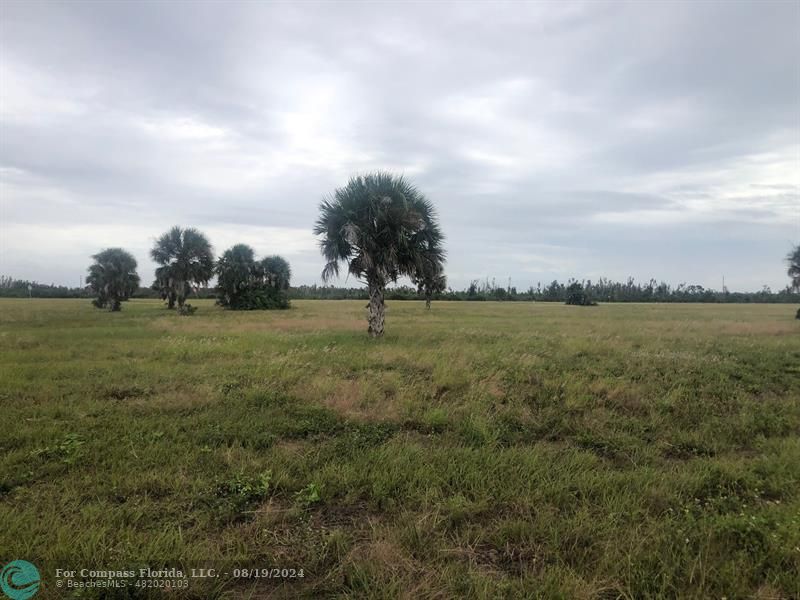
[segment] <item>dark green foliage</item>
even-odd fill
[[[575,282],[567,287],[565,303],[569,305],[590,306],[596,306],[597,304],[591,297],[587,290],[584,288],[582,284],[578,282]]]
[[[183,316],[191,316],[197,311],[197,307],[189,303],[185,303],[178,307],[179,314]]]
[[[290,284],[291,274],[290,264],[280,256],[274,255],[264,258],[260,263],[260,267],[265,281],[269,288],[282,291],[288,290]]]
[[[384,328],[384,292],[386,285],[404,275],[422,280],[426,269],[432,272],[435,265],[439,266],[444,262],[443,237],[433,205],[416,187],[403,177],[386,172],[377,172],[351,178],[347,185],[338,189],[320,204],[320,215],[313,232],[322,237],[320,243],[321,251],[327,262],[322,274],[323,279],[327,280],[339,274],[340,263],[347,262],[349,274],[366,282],[370,294],[369,315],[369,333],[374,336],[382,336]]]
[[[593,299],[604,302],[688,303],[761,304],[769,303],[790,304],[800,303],[800,293],[792,290],[790,286],[774,292],[768,288],[753,292],[722,292],[696,285],[681,284],[675,287],[652,280],[643,284],[630,279],[625,282],[618,282],[602,278],[596,281],[580,281]],[[436,299],[455,301],[469,300],[474,301],[500,300],[513,301],[564,302],[566,298],[566,289],[573,281],[566,284],[556,281],[546,286],[539,285],[522,291],[512,286],[505,288],[497,286],[491,281],[473,280],[465,290],[448,289],[435,295]],[[369,299],[368,288],[348,288],[328,286],[304,286],[290,289],[290,297],[298,299]],[[386,298],[390,300],[419,300],[419,292],[416,286],[401,285],[386,288]]]
[[[160,266],[155,271],[155,281],[150,288],[158,292],[160,298],[167,303],[169,309],[174,309],[177,295],[174,289],[170,275],[170,266]],[[184,293],[188,295],[190,290],[186,289]]]
[[[161,292],[162,298],[168,301],[171,308],[176,303],[181,308],[192,288],[207,284],[213,275],[214,257],[210,242],[201,232],[193,228],[183,229],[179,226],[175,226],[159,238],[151,251],[151,257],[160,267],[156,272],[156,278],[153,287]],[[186,311],[181,311],[180,314],[191,314]]]
[[[443,269],[443,264],[435,259],[431,260],[426,259],[422,262],[420,270],[411,277],[412,282],[417,286],[417,292],[425,298],[427,308],[430,308],[430,304],[433,297],[445,291],[447,286],[447,281]]]
[[[794,290],[800,291],[800,243],[788,254],[786,259],[789,265],[787,272],[788,275],[791,279],[791,285]]]
[[[787,255],[786,259],[789,265],[787,273],[791,280],[790,288],[796,292],[800,292],[800,243]],[[796,319],[800,319],[800,310],[799,308],[796,314]]]
[[[110,248],[92,256],[95,262],[88,268],[87,284],[97,297],[92,302],[96,308],[108,308],[112,311],[121,311],[121,302],[127,300],[138,288],[140,279],[136,271],[137,263],[134,257],[122,248]]]
[[[348,270],[351,275],[364,280],[377,279],[383,282],[394,281],[402,275],[414,275],[418,272],[424,252],[428,252],[430,258],[442,261],[445,255],[441,245],[443,239],[432,203],[414,186],[403,177],[384,172],[379,172],[368,175],[353,177],[345,187],[337,189],[331,198],[324,200],[319,207],[321,213],[314,230],[314,234],[324,236],[320,243],[323,254],[327,261],[322,278],[327,279],[339,274],[339,262],[348,262]]]
[[[243,308],[241,298],[245,293],[253,288],[258,276],[253,249],[245,244],[237,244],[223,253],[218,260],[214,270],[217,276],[218,303],[223,306],[236,309]]]
[[[288,262],[280,256],[272,256],[256,262],[254,250],[245,244],[237,244],[223,253],[216,265],[218,305],[234,310],[250,310],[283,309],[290,307],[286,291],[289,286],[291,272]]]
[[[16,279],[10,276],[0,275],[0,297],[15,298],[89,298],[92,292],[86,287],[73,287],[51,284],[45,284],[34,281]]]
[[[268,470],[254,476],[246,475],[241,471],[230,478],[216,483],[207,497],[210,505],[223,522],[235,522],[243,519],[249,509],[265,499],[271,492],[272,472]]]

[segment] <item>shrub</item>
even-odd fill
[[[196,311],[197,307],[187,303],[179,306],[179,314],[182,316],[189,316],[193,315]]]
[[[591,297],[588,291],[584,288],[582,284],[578,282],[574,282],[567,287],[566,304],[568,305],[591,306],[596,306],[597,304]]]

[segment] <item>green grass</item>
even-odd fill
[[[93,309],[86,300],[4,300],[0,302],[0,410],[0,561],[22,558],[45,566],[43,597],[69,594],[52,586],[51,568],[106,568],[214,565],[303,568],[305,578],[280,581],[192,580],[186,597],[512,598],[521,597],[594,598],[799,598],[800,590],[800,326],[790,305],[605,305],[595,308],[525,303],[435,303],[428,313],[419,302],[389,302],[385,339],[367,338],[364,301],[296,301],[290,311],[233,313],[201,301],[195,317],[177,317],[154,301],[130,301],[118,315]],[[134,597],[145,593],[84,590],[78,597]]]

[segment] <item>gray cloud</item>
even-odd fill
[[[437,203],[448,239],[450,280],[455,287],[488,275],[523,287],[555,277],[638,276],[718,285],[722,273],[733,288],[786,285],[781,259],[800,235],[800,10],[790,2],[506,3],[196,3],[152,2],[83,3],[5,2],[0,15],[0,272],[20,277],[73,284],[84,271],[88,255],[108,244],[126,245],[137,254],[145,279],[153,272],[146,250],[160,231],[175,223],[206,228],[219,251],[239,240],[253,244],[260,253],[282,252],[294,264],[297,282],[317,282],[322,264],[311,232],[319,200],[355,172],[384,167],[406,173]]]

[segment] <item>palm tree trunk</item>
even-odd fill
[[[178,281],[175,287],[175,294],[178,307],[180,310],[183,306],[185,301],[185,285],[183,281]]]
[[[368,332],[371,337],[378,337],[382,336],[384,332],[385,314],[384,291],[384,285],[377,282],[369,283],[369,306],[368,321],[369,325]]]
[[[430,293],[426,293],[425,299],[426,301],[426,309],[429,310],[430,310],[431,306],[431,300],[432,298]]]

